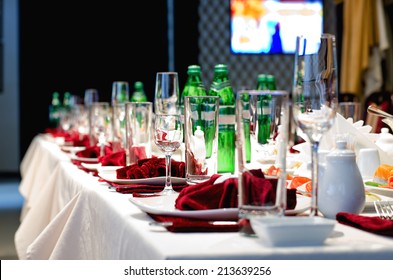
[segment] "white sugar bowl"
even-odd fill
[[[346,141],[338,140],[336,143],[336,149],[329,153],[326,157],[326,163],[323,174],[320,179],[318,191],[318,208],[324,216],[331,219],[335,219],[338,212],[346,212],[358,214],[364,209],[365,203],[365,191],[362,177],[356,162],[356,156],[354,151],[347,149],[347,145]]]

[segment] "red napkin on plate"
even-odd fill
[[[378,217],[365,216],[344,212],[340,212],[336,214],[336,219],[339,223],[350,226],[367,231],[368,232],[386,236],[393,237],[393,220],[388,220],[382,219]]]
[[[175,232],[235,232],[239,231],[239,225],[237,222],[229,221],[210,221],[197,219],[178,217],[169,216],[152,214],[147,214],[150,216],[156,221],[160,223],[169,223],[165,227],[168,231]]]
[[[230,178],[218,184],[213,184],[220,175],[213,175],[209,180],[199,184],[189,186],[181,191],[175,203],[175,208],[182,210],[202,210],[224,208],[236,208],[238,204],[238,178]],[[261,170],[251,170],[249,175],[245,177],[245,182],[250,186],[250,190],[263,201],[275,199],[277,179],[265,179]],[[296,189],[287,189],[287,209],[294,209],[296,206]]]
[[[79,157],[90,158],[98,158],[100,155],[100,147],[98,146],[91,146],[93,147],[89,147],[84,150],[76,152],[75,155]],[[107,155],[112,154],[112,149],[110,146],[106,146],[104,147],[105,151],[106,156]]]
[[[122,151],[111,153],[104,156],[98,158],[98,159],[102,166],[126,166],[126,154],[125,150],[122,150]]]
[[[123,167],[116,170],[118,180],[119,179],[137,179],[157,177],[164,176],[166,175],[166,171],[165,158],[149,158],[140,160],[135,164]],[[173,160],[171,162],[171,177],[178,177],[185,178],[185,162]]]
[[[71,145],[75,147],[78,146],[90,147],[90,140],[88,135],[83,135],[81,138],[79,133],[73,133],[75,134],[65,136],[65,142],[67,143],[71,143]]]

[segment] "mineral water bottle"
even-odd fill
[[[270,109],[271,95],[267,95],[260,98],[257,103],[257,110],[259,111],[258,116],[258,126],[257,135],[258,143],[263,144],[267,144],[270,137],[271,111]],[[257,90],[269,90],[267,75],[263,74],[258,75]],[[271,80],[271,76],[269,79]]]
[[[199,65],[189,65],[187,72],[187,79],[180,98],[179,103],[180,111],[184,118],[184,98],[187,96],[205,96],[207,95],[205,87],[202,81],[201,73],[201,69]],[[195,132],[197,125],[202,126],[207,137],[209,137],[209,132],[204,130],[209,127],[205,125],[196,123],[193,129]],[[208,152],[207,151],[208,158],[211,154],[212,147],[208,143],[206,148]],[[210,141],[207,142],[210,143]],[[183,122],[184,124],[184,119]]]
[[[140,81],[136,81],[134,84],[134,91],[131,97],[131,102],[145,102],[147,101],[147,97],[144,90],[144,86],[142,82]]]
[[[62,107],[62,105],[60,101],[60,96],[59,92],[56,91],[52,93],[52,98],[51,103],[49,107],[49,119],[50,127],[52,128],[56,128],[58,127],[60,123],[60,119]]]
[[[218,173],[234,173],[235,169],[235,99],[234,92],[229,79],[228,68],[226,64],[217,64],[214,69],[214,74],[212,83],[209,91],[209,95],[214,96],[219,96],[220,99],[219,118],[218,153],[218,167],[217,169]]]

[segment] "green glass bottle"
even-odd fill
[[[260,99],[257,104],[258,116],[258,128],[256,132],[257,134],[258,143],[263,144],[267,144],[270,138],[271,114],[270,105],[271,99],[271,95],[266,95]],[[269,90],[268,83],[268,79],[267,77],[272,75],[258,74],[257,90]]]
[[[189,65],[187,71],[187,79],[181,95],[179,102],[180,112],[184,115],[184,98],[187,96],[205,96],[207,95],[205,87],[203,83],[201,73],[201,69],[199,65]],[[205,137],[209,137],[210,133],[211,134],[208,130],[209,130],[209,124],[196,123],[193,124],[193,132],[195,132],[198,126],[201,128],[204,133]],[[212,148],[209,142],[211,141],[206,141],[206,156],[208,159],[211,155]],[[198,109],[198,113],[202,111]]]
[[[250,108],[249,104],[250,100],[250,97],[248,93],[243,93],[241,97],[242,98],[243,110],[243,118],[244,136],[244,140],[245,154],[246,162],[249,163],[251,162],[251,140],[250,129],[251,127],[249,114]]]
[[[136,81],[134,84],[134,91],[131,97],[131,102],[145,102],[147,101],[147,97],[144,90],[144,86],[142,82],[140,81]]]
[[[214,74],[212,83],[209,91],[209,95],[214,96],[219,96],[220,100],[219,117],[218,154],[218,173],[228,173],[226,172],[234,173],[235,169],[235,99],[234,92],[229,79],[227,64],[216,64],[214,70]]]
[[[52,93],[52,98],[51,103],[49,107],[49,119],[50,127],[52,128],[56,128],[59,126],[61,113],[62,107],[62,105],[60,101],[60,96],[59,92],[56,91]]]
[[[69,112],[71,111],[72,107],[72,97],[71,93],[67,91],[67,92],[64,93],[63,100],[63,104],[62,106],[64,111]]]
[[[192,65],[188,66],[187,74],[188,76],[184,87],[182,93],[181,98],[179,102],[180,106],[183,106],[183,111],[184,109],[184,97],[187,96],[206,96],[206,90],[203,83],[201,73],[201,69],[199,65]]]

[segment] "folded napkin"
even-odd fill
[[[83,135],[81,138],[79,133],[75,133],[71,135],[69,135],[69,134],[65,136],[65,141],[66,143],[70,143],[71,145],[76,147],[76,146],[80,147],[78,146],[90,147],[90,140],[88,135]]]
[[[98,159],[102,166],[126,166],[126,154],[125,150],[122,150],[122,151],[111,153],[104,156],[99,157]]]
[[[147,159],[143,159],[134,164],[120,168],[116,170],[118,180],[119,179],[137,179],[157,177],[164,176],[166,175],[166,169],[165,158],[149,158]],[[178,177],[185,178],[185,162],[179,161],[171,159],[171,177]]]
[[[367,231],[368,232],[377,234],[385,236],[393,237],[393,220],[388,220],[382,219],[378,217],[366,216],[344,212],[340,212],[336,214],[336,219],[339,223],[350,226]]]
[[[100,147],[98,146],[91,146],[93,147],[89,147],[81,151],[76,152],[75,155],[79,157],[90,158],[99,158],[100,156]],[[105,155],[113,154],[112,153],[112,149],[110,146],[106,146],[104,147]]]
[[[183,189],[179,194],[179,195],[175,202],[175,208],[182,210],[202,210],[224,208],[236,208],[238,205],[238,178],[230,178],[220,183],[214,184],[217,178],[221,176],[216,174],[206,181]],[[249,191],[253,192],[253,195],[257,197],[262,201],[268,201],[275,200],[277,183],[277,179],[266,179],[261,170],[251,170],[249,175],[245,173],[243,177],[245,184],[249,186]],[[294,209],[296,206],[296,189],[287,189],[287,209]]]
[[[158,223],[169,223],[165,226],[168,231],[175,232],[235,232],[239,231],[239,224],[235,222],[225,222],[209,221],[197,219],[178,217],[169,216],[152,214],[147,214],[150,216]]]
[[[53,137],[67,137],[69,134],[68,133],[61,130],[62,129],[54,128],[47,128],[43,131],[48,134],[49,134]]]

